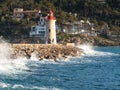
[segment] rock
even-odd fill
[[[54,59],[55,63],[56,62],[60,61],[58,59],[62,58],[62,57],[66,58],[66,56],[68,56],[72,55],[74,57],[81,55],[82,52],[83,54],[82,50],[71,45],[69,46],[59,44],[55,45],[45,44],[12,44],[11,46],[13,49],[14,50],[12,54],[12,58],[16,58],[20,56],[24,56],[29,59],[30,58],[32,53],[35,53],[39,60],[48,59]]]

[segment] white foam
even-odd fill
[[[41,87],[35,86],[33,87],[32,88],[32,89],[36,89],[43,90],[61,90],[61,89],[53,87],[54,88],[50,87]]]
[[[4,74],[5,73],[14,73],[14,74],[22,70],[23,69],[27,69],[26,63],[27,65],[27,59],[24,57],[20,57],[16,59],[11,59],[10,57],[12,53],[13,50],[12,49],[10,46],[10,44],[5,42],[6,41],[4,41],[0,39],[0,73]]]
[[[99,56],[112,55],[117,55],[117,54],[109,52],[105,52],[99,51],[94,50],[94,47],[89,44],[83,45],[85,44],[81,45],[77,46],[77,47],[82,49],[84,53],[83,55],[92,56]]]
[[[16,84],[12,86],[13,89],[17,89],[24,88],[29,88],[19,84]]]
[[[10,84],[5,83],[1,82],[0,83],[0,88],[5,88],[10,87]]]
[[[44,87],[34,86],[26,86],[18,84],[16,84],[12,86],[12,89],[28,89],[35,90],[33,89],[38,90],[62,90],[54,87],[46,87],[42,86]]]
[[[37,61],[39,60],[37,56],[37,53],[35,52],[34,51],[31,55],[31,56],[30,60]]]
[[[3,89],[1,88],[6,88],[19,89],[26,89],[35,90],[33,89],[38,90],[63,90],[55,87],[48,87],[42,86],[44,87],[36,86],[30,86],[32,85],[28,86],[25,86],[21,84],[16,84],[12,85],[7,83],[1,82],[0,83],[0,88]]]

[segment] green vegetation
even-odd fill
[[[4,35],[6,36],[18,34],[22,33],[26,34],[26,31],[20,31],[20,29],[15,30],[15,28],[12,28],[12,30],[8,30],[12,27],[10,26],[17,26],[19,27],[28,26],[32,25],[30,24],[35,22],[34,21],[32,18],[29,22],[25,17],[24,20],[22,20],[18,22],[19,21],[13,21],[12,19],[13,9],[16,8],[22,8],[25,10],[35,10],[33,9],[41,10],[43,13],[43,15],[47,15],[48,10],[51,9],[55,12],[55,15],[57,19],[57,24],[61,25],[63,23],[70,22],[70,23],[76,20],[84,19],[85,20],[89,18],[91,22],[95,23],[96,26],[102,26],[106,24],[107,23],[111,28],[111,30],[116,31],[120,33],[120,0],[101,0],[103,3],[102,2],[98,2],[99,0],[1,0],[0,5],[0,35]],[[28,30],[29,28],[24,28]],[[103,2],[105,1],[105,3]],[[28,36],[28,33],[27,34]]]
[[[120,34],[120,27],[118,26],[111,25],[111,30],[119,34]]]
[[[59,38],[58,41],[60,43],[66,44],[64,43],[69,43],[82,44],[88,43],[93,45],[100,46],[119,46],[120,45],[119,42],[113,41],[109,39],[104,38],[97,36],[98,37],[94,36],[96,37],[92,36],[87,36],[82,34],[74,35],[62,33],[59,33],[60,40]]]
[[[8,17],[10,19],[11,16],[14,8],[16,8],[20,7],[25,9],[28,10],[32,9],[33,10],[35,9],[42,10],[44,14],[47,14],[47,11],[50,9],[54,10],[56,16],[59,20],[58,19],[58,23],[62,23],[64,22],[60,20],[65,20],[65,22],[70,21],[70,22],[75,20],[76,19],[87,18],[91,18],[93,20],[104,21],[110,24],[115,25],[119,25],[120,19],[120,9],[119,11],[120,5],[120,0],[100,0],[103,1],[107,2],[105,3],[101,3],[97,1],[99,0],[14,0],[1,0],[0,7],[0,14],[1,18],[5,18]]]

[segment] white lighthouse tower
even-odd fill
[[[56,18],[54,16],[53,10],[52,12],[51,9],[48,13],[47,20],[47,28],[48,36],[47,34],[48,43],[52,44],[56,44],[57,43],[56,40],[56,24],[55,26]]]

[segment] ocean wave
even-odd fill
[[[0,88],[6,88],[10,87],[10,84],[6,83],[0,82]]]
[[[106,56],[107,55],[111,56],[120,55],[118,54],[109,52],[97,51],[94,49],[94,47],[88,44],[84,45],[75,46],[82,49],[84,53],[82,56]]]
[[[22,89],[26,89],[29,90],[27,89],[34,90],[63,90],[55,87],[48,87],[42,86],[44,87],[36,86],[25,86],[21,84],[17,84],[13,85],[6,83],[0,82],[0,90],[3,89],[7,88],[5,89],[9,90],[7,89],[15,89],[13,90],[20,89],[18,90]]]
[[[44,87],[34,86],[26,86],[18,84],[13,85],[11,88],[14,89],[24,89],[37,90],[63,90],[58,88],[52,87],[48,87],[42,86]]]
[[[8,60],[4,59],[0,59],[0,73],[3,74],[14,74],[17,73],[15,74],[22,72],[22,70],[24,70],[29,69],[26,64],[27,64],[27,60],[23,58],[20,58],[18,59],[13,60],[7,59]]]

